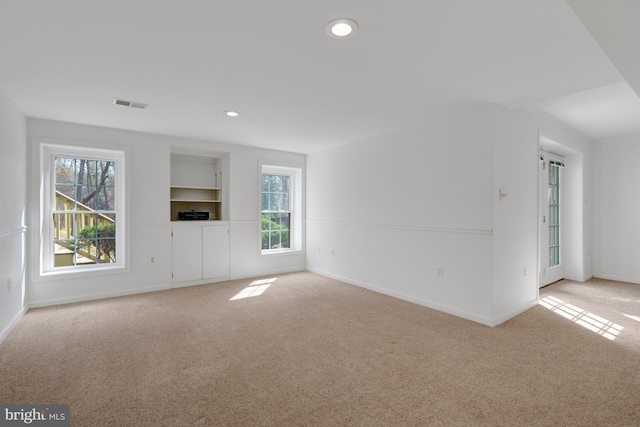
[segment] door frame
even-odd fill
[[[539,153],[540,157],[539,166],[539,211],[538,215],[539,227],[539,247],[538,286],[542,287],[560,280],[564,278],[565,273],[565,269],[563,253],[563,217],[562,213],[563,209],[563,190],[562,169],[564,167],[564,158],[556,154],[540,149]],[[559,257],[560,261],[558,266],[548,267],[548,262],[549,256],[548,251],[549,243],[548,220],[549,212],[548,193],[549,171],[548,166],[551,160],[563,165],[560,168],[559,189],[559,207],[560,211],[559,216],[560,234],[559,232],[560,252]]]

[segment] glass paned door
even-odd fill
[[[562,257],[561,218],[562,207],[561,180],[564,167],[563,162],[550,159],[551,155],[546,152],[541,158],[540,166],[539,207],[540,220],[539,237],[540,265],[538,286],[542,287],[560,280],[564,277],[564,269]]]
[[[551,163],[548,168],[549,177],[548,186],[548,267],[550,268],[560,265],[560,168],[558,165]]]

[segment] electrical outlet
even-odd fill
[[[335,249],[332,249],[331,251],[331,255],[334,256],[335,256]]]
[[[150,264],[155,264],[155,257],[150,257]]]
[[[434,272],[436,277],[439,278],[443,278],[443,267],[441,266],[436,266]]]
[[[11,279],[7,278],[7,292],[10,292],[12,287],[12,283]]]
[[[525,267],[527,266],[523,267],[523,278],[526,278],[527,276],[527,267]]]

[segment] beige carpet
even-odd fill
[[[595,280],[585,284],[563,281],[541,290],[541,297],[550,307],[538,306],[494,329],[306,272],[278,275],[272,283],[242,280],[106,300],[31,310],[0,347],[0,403],[70,403],[71,426],[421,426],[640,426],[640,286]],[[599,330],[589,330],[580,323],[589,323],[593,314],[606,321]]]

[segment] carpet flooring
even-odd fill
[[[30,310],[0,346],[0,403],[69,403],[71,426],[640,426],[640,285],[595,280],[585,283],[562,281],[540,290],[541,304],[495,329],[307,272],[301,272]]]

